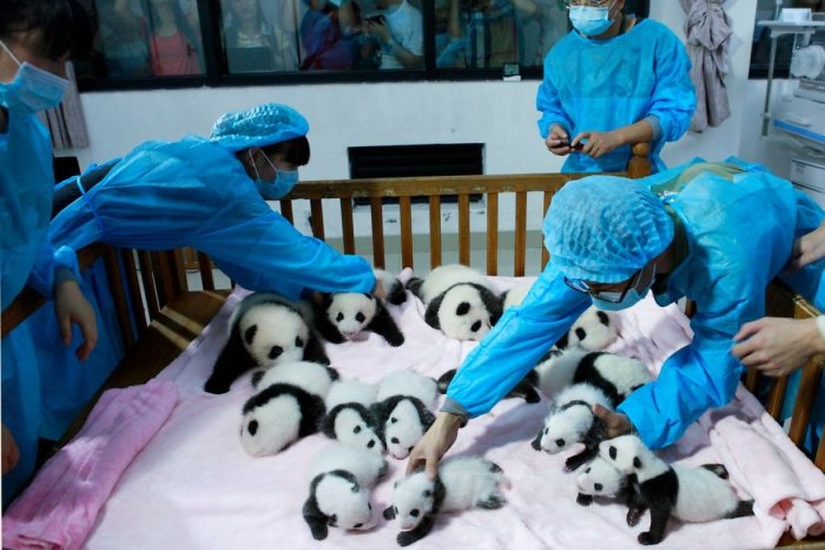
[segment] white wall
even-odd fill
[[[360,83],[325,85],[292,85],[263,87],[83,93],[81,97],[90,135],[90,148],[71,152],[80,158],[81,166],[122,155],[142,141],[150,139],[176,139],[187,133],[207,134],[214,120],[224,112],[270,101],[292,104],[310,120],[313,161],[301,171],[304,179],[347,178],[348,174],[346,151],[347,146],[432,143],[482,142],[486,145],[485,171],[489,174],[551,172],[560,169],[561,160],[548,153],[537,133],[535,103],[538,81],[506,82],[479,82]],[[717,159],[728,154],[737,154],[745,119],[754,117],[754,113],[745,114],[746,101],[740,101],[754,92],[747,76],[756,0],[729,0],[725,6],[733,21],[735,34],[742,43],[734,55],[732,72],[728,80],[733,116],[720,127],[699,135],[687,135],[680,142],[666,146],[663,157],[667,163],[678,163],[696,156]],[[667,24],[681,37],[685,16],[678,0],[656,0],[651,3],[651,17]]]

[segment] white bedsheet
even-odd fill
[[[333,528],[325,541],[314,541],[300,513],[308,492],[310,464],[331,442],[321,433],[304,439],[276,456],[256,459],[243,453],[238,436],[242,406],[252,393],[249,374],[236,381],[228,394],[213,397],[201,389],[225,340],[227,317],[245,291],[235,291],[214,321],[159,377],[177,382],[181,401],[166,423],[126,471],[103,510],[85,547],[89,550],[171,549],[333,548],[396,549],[397,523],[380,518],[377,528],[367,532],[346,532]],[[502,466],[511,486],[506,492],[508,504],[498,511],[474,510],[441,516],[431,534],[411,547],[418,549],[539,549],[640,548],[635,537],[650,524],[647,513],[635,529],[626,526],[623,505],[597,502],[586,508],[576,504],[575,473],[563,472],[563,461],[572,452],[550,455],[533,450],[530,445],[546,413],[546,403],[529,405],[518,399],[505,399],[488,414],[467,424],[450,453],[481,454]],[[700,419],[664,457],[690,464],[723,462],[741,495],[757,497],[756,516],[701,524],[682,524],[673,519],[659,548],[737,549],[771,547],[791,524],[798,536],[823,530],[825,477],[795,448],[749,393],[742,389],[733,404]],[[341,375],[375,383],[388,372],[411,368],[435,377],[458,365],[475,344],[450,340],[424,323],[422,304],[411,296],[407,303],[391,310],[407,339],[401,348],[392,348],[374,333],[360,341],[326,346],[329,356]],[[622,339],[611,350],[641,358],[655,372],[665,357],[690,341],[687,321],[675,307],[662,309],[648,299],[616,317]],[[373,507],[380,513],[389,503],[393,480],[402,475],[407,462],[389,458],[390,473],[374,492]],[[515,280],[496,278],[503,288]]]

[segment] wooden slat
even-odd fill
[[[370,201],[373,250],[374,266],[382,269],[386,267],[385,252],[385,247],[383,225],[383,208],[381,198],[372,198]]]
[[[123,264],[126,278],[126,282],[132,306],[132,316],[134,320],[134,325],[137,329],[138,341],[142,337],[147,325],[146,314],[144,310],[144,296],[137,275],[138,271],[135,262],[135,251],[131,249],[121,249],[121,260]]]
[[[292,202],[291,200],[284,199],[279,201],[280,205],[280,209],[281,215],[285,217],[290,223],[294,225],[294,216]]]
[[[492,192],[487,195],[487,224],[486,239],[487,243],[486,250],[487,274],[491,276],[496,276],[498,272],[498,219],[499,213],[498,209],[499,205],[499,194]]]
[[[211,260],[207,254],[200,252],[197,253],[198,262],[198,269],[200,274],[202,286],[204,290],[215,290],[215,287],[213,275],[213,268]]]
[[[821,363],[815,358],[804,367],[800,378],[799,387],[793,409],[791,424],[788,431],[788,435],[794,443],[800,446],[804,443],[805,436],[810,423],[811,413],[816,398],[821,376]]]
[[[787,377],[782,377],[774,380],[765,403],[765,409],[772,417],[778,421],[780,421],[788,383]]]
[[[323,210],[322,201],[318,199],[310,200],[311,216],[311,223],[313,234],[315,237],[321,240],[325,240],[325,232]]]
[[[542,194],[543,198],[542,219],[543,220],[549,208],[553,193],[549,191],[544,191]],[[541,252],[541,270],[543,271],[549,261],[550,256],[548,251],[544,245],[542,239]]]
[[[525,272],[526,254],[526,238],[527,216],[527,192],[516,192],[515,219],[514,261],[514,276],[524,276]]]
[[[351,199],[340,199],[340,204],[342,228],[343,250],[345,254],[355,254],[355,242],[354,229],[353,208]]]
[[[458,222],[459,258],[459,263],[467,266],[471,266],[471,240],[469,210],[469,195],[465,194],[460,194],[458,198],[458,213],[459,217]]]
[[[143,291],[150,320],[155,318],[160,310],[158,297],[152,272],[151,259],[150,253],[146,251],[138,251],[138,259],[143,287]]]
[[[400,230],[401,246],[401,269],[408,267],[414,269],[413,233],[412,230],[412,220],[411,201],[410,197],[400,197],[399,202]]]
[[[123,341],[126,349],[131,348],[136,341],[130,316],[126,293],[121,276],[117,250],[109,247],[104,255],[104,259],[114,306]]]
[[[434,269],[442,264],[442,245],[441,222],[441,204],[440,195],[429,196],[429,223],[430,233],[429,237],[430,241],[430,269]]]

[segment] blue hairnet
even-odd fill
[[[213,127],[210,135],[210,139],[230,151],[236,151],[254,147],[259,147],[271,145],[306,135],[309,128],[308,122],[300,113],[288,106],[282,104],[270,103],[245,110],[227,113],[220,117]]]
[[[570,182],[554,195],[543,226],[546,246],[553,261],[567,278],[610,284],[627,280],[647,263],[663,252],[672,240],[674,233],[674,226],[660,199],[643,183],[620,177],[599,175]]]

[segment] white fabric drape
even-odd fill
[[[730,116],[730,109],[726,86],[724,80],[731,68],[731,47],[732,35],[731,22],[723,7],[724,0],[679,0],[687,16],[684,29],[687,40],[687,51],[692,63],[691,78],[696,89],[697,107],[690,127],[691,131],[700,132],[719,125]]]

